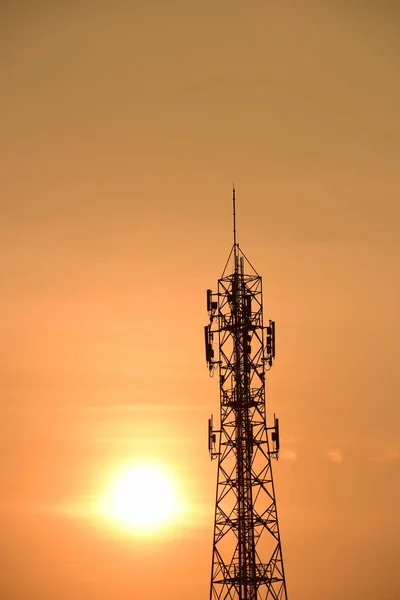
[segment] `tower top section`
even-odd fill
[[[249,273],[253,275],[259,276],[256,270],[250,262],[239,245],[237,238],[237,224],[236,201],[236,192],[235,185],[233,182],[232,193],[232,204],[233,226],[233,245],[230,252],[221,277],[226,277],[229,273],[238,273],[241,269],[242,273],[245,266]]]

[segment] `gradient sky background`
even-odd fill
[[[235,179],[238,202],[239,242],[264,279],[265,316],[277,322],[277,361],[268,381],[269,414],[277,412],[281,421],[282,459],[274,464],[283,547],[290,600],[400,600],[400,379],[398,361],[400,346],[399,285],[400,230],[400,4],[396,1],[289,0],[285,2],[133,2],[46,1],[0,3],[1,153],[0,438],[0,597],[9,600],[159,600],[203,600],[208,597],[216,468],[207,454],[206,426],[209,413],[218,411],[217,380],[208,379],[204,358],[205,290],[216,285],[231,245],[231,181]],[[166,535],[144,540],[122,535],[93,519],[88,508],[112,470],[134,457],[162,459],[175,474],[192,514],[185,524]]]

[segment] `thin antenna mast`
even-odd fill
[[[236,245],[236,207],[235,188],[233,183],[232,197],[233,201],[233,224],[234,242],[235,247]]]
[[[234,257],[235,271],[237,267],[237,247],[238,249],[236,234],[236,204],[235,187],[233,182],[232,196],[233,208],[233,228],[234,244],[233,249],[234,253]]]
[[[233,183],[232,197],[233,203],[233,225],[234,243],[235,248],[237,244],[236,239],[236,207],[235,188]]]

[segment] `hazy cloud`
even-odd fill
[[[327,453],[327,457],[330,462],[335,463],[339,463],[343,462],[344,458],[343,457],[343,453],[338,449],[332,449]]]
[[[282,444],[293,444],[298,442],[299,441],[297,437],[292,436],[282,437]]]
[[[292,462],[297,460],[297,453],[292,450],[284,450],[280,452],[280,456],[282,459],[283,460],[290,461]]]
[[[400,459],[400,451],[396,449],[390,449],[380,455],[372,457],[371,460],[376,462],[385,463],[394,461]]]

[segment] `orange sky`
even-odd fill
[[[399,285],[400,99],[400,8],[396,1],[290,0],[286,2],[91,2],[87,0],[53,3],[32,0],[28,3],[2,3],[0,10],[1,210],[0,381],[0,527],[0,597],[9,600],[132,600],[203,600],[208,597],[216,468],[207,455],[206,425],[209,414],[218,412],[217,380],[208,379],[203,350],[203,325],[207,322],[205,290],[216,285],[231,245],[230,198],[233,178],[237,187],[239,242],[265,281],[265,317],[277,322],[277,361],[268,381],[269,412],[281,417],[282,459],[274,464],[289,600],[398,600],[400,557],[400,379],[396,362],[400,349]],[[162,459],[173,471],[191,509],[191,519],[165,536],[142,540],[118,534],[87,517],[84,509],[97,494],[105,476],[127,460],[137,457]]]

